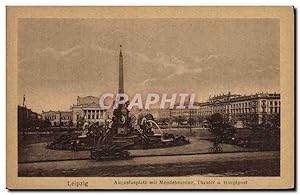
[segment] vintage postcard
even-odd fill
[[[294,131],[294,7],[7,7],[7,189],[14,189],[168,189],[294,189],[294,148],[295,144]]]

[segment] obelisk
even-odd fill
[[[120,49],[119,60],[119,86],[118,93],[120,94],[124,94],[124,84],[123,69],[123,60],[122,49],[122,45],[120,45]]]

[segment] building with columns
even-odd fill
[[[209,99],[208,101],[200,103],[194,103],[200,108],[189,110],[191,109],[177,110],[170,110],[163,110],[159,111],[158,118],[168,118],[171,116],[176,116],[180,115],[184,117],[190,117],[188,116],[206,118],[213,114],[218,113],[222,114],[224,118],[226,118],[231,121],[237,121],[246,120],[252,117],[256,117],[259,123],[261,123],[264,116],[274,114],[280,114],[280,94],[276,93],[258,93],[251,95],[244,95],[232,94],[229,92],[228,94],[224,94],[215,96]]]
[[[101,109],[100,108],[98,101],[99,103],[99,98],[93,96],[79,97],[78,95],[76,104],[75,104],[71,106],[69,111],[52,111],[52,110],[45,112],[43,111],[41,114],[42,119],[45,120],[49,120],[51,124],[51,126],[70,126],[77,127],[79,121],[90,122],[96,123],[99,124],[104,124],[105,120],[108,118],[108,114],[105,110]]]
[[[78,122],[81,120],[92,122],[98,124],[104,124],[106,119],[108,118],[108,114],[106,110],[100,109],[99,102],[99,98],[97,97],[92,96],[80,97],[78,95],[77,99],[77,103],[72,106],[71,107],[72,113],[72,117],[73,125],[77,127]]]
[[[211,110],[211,114],[217,113],[221,113],[222,115],[226,117],[230,120],[236,121],[248,119],[251,117],[257,117],[258,123],[262,123],[262,117],[266,115],[275,114],[280,114],[280,94],[274,93],[258,93],[251,95],[237,95],[233,96],[229,94],[225,95],[216,96],[209,100]]]

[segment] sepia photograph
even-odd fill
[[[293,57],[289,58],[289,54],[293,52],[293,42],[286,46],[288,50],[283,51],[282,40],[294,38],[290,34],[282,36],[287,31],[292,33],[293,23],[293,11],[291,7],[266,8],[271,17],[261,16],[261,8],[203,8],[202,16],[194,17],[184,17],[179,14],[168,18],[168,12],[179,13],[170,8],[90,8],[91,12],[84,8],[75,16],[68,12],[68,8],[30,8],[42,14],[28,17],[25,8],[9,7],[8,12],[17,20],[8,20],[8,27],[12,23],[14,35],[8,36],[8,45],[12,40],[12,46],[8,48],[9,58],[14,58],[15,65],[10,69],[11,65],[8,60],[8,74],[14,74],[12,87],[8,86],[7,90],[16,87],[12,93],[16,95],[8,113],[15,117],[10,119],[16,129],[7,129],[14,132],[15,140],[9,140],[9,148],[15,150],[14,177],[22,178],[25,188],[32,186],[24,180],[50,178],[67,179],[62,188],[91,188],[91,183],[86,178],[114,178],[109,185],[111,189],[128,188],[170,188],[184,186],[191,189],[198,188],[255,188],[247,178],[259,178],[266,182],[280,178],[288,179],[288,185],[293,186],[293,162],[289,161],[288,167],[282,168],[283,159],[293,159],[293,96]],[[209,9],[214,13],[231,13],[236,9],[253,11],[253,14],[237,15],[233,17],[212,17],[209,13]],[[288,18],[285,25],[280,17],[276,17],[277,12],[279,16]],[[168,179],[144,180],[139,178],[163,178]],[[156,17],[154,13],[166,14],[166,17]],[[103,17],[93,17],[93,13],[101,13]],[[118,17],[127,10],[128,17]],[[139,12],[143,13],[147,16],[136,17]],[[10,57],[9,48],[13,49],[14,54]],[[84,13],[91,13],[91,17],[84,17]],[[189,9],[177,8],[186,13]],[[267,186],[260,184],[256,188],[263,188]],[[53,9],[53,17],[47,17]],[[95,188],[102,188],[99,182]],[[60,18],[59,13],[67,14]],[[283,76],[291,80],[282,80]],[[81,8],[73,8],[75,12]],[[258,11],[257,17],[252,16]]]

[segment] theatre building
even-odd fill
[[[72,117],[73,125],[77,127],[77,123],[81,120],[84,119],[84,121],[88,121],[99,124],[104,124],[106,119],[108,118],[108,114],[105,110],[101,109],[100,110],[99,102],[99,98],[97,97],[92,96],[80,97],[78,95],[77,99],[77,103],[72,106],[71,107],[72,113]]]

